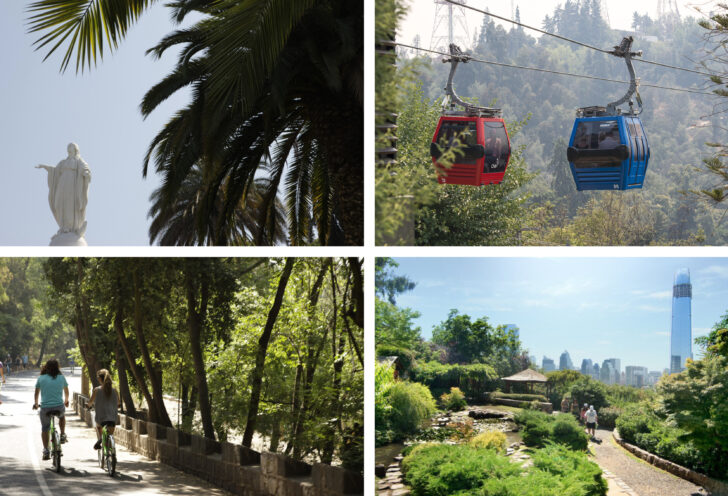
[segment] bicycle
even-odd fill
[[[108,425],[115,425],[115,422],[102,422],[102,430],[101,447],[97,450],[99,463],[100,468],[106,470],[109,476],[113,477],[116,472],[117,457],[116,454],[115,441],[113,435],[108,432]],[[92,416],[92,424],[95,430],[96,428],[95,417]],[[86,408],[90,411],[91,407]]]
[[[60,417],[60,410],[53,410],[46,412],[46,414],[50,420],[49,441],[51,445],[51,454],[52,464],[57,473],[61,473],[62,468],[61,463],[62,452],[60,435],[55,426],[55,419]]]

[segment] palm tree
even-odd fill
[[[172,32],[151,51],[159,55],[171,46],[184,45],[176,69],[146,94],[141,111],[146,116],[162,101],[184,86],[192,86],[193,102],[177,113],[153,140],[144,164],[144,175],[153,156],[156,171],[165,177],[155,199],[164,211],[172,207],[193,167],[199,166],[205,187],[194,216],[198,238],[217,245],[240,241],[230,236],[238,208],[262,172],[270,179],[256,215],[260,225],[273,222],[276,200],[282,185],[287,212],[290,244],[305,244],[316,238],[320,244],[363,245],[363,1],[355,0],[179,0],[170,4],[176,21],[182,21],[191,11],[202,13],[205,17],[191,28]],[[49,55],[71,36],[61,67],[65,70],[75,52],[77,70],[83,70],[103,54],[104,38],[112,50],[135,19],[155,0],[41,0],[31,4],[31,31],[47,31],[38,41],[39,48],[53,42]]]
[[[150,242],[165,245],[192,246],[213,244],[213,228],[219,215],[220,204],[215,210],[206,223],[200,226],[196,223],[201,219],[197,214],[205,189],[200,168],[196,166],[184,180],[173,203],[167,204],[164,200],[163,187],[158,188],[151,194],[152,206],[149,211],[149,215],[153,220],[149,229]],[[258,223],[265,193],[269,188],[269,179],[261,177],[255,180],[254,186],[236,208],[233,221],[228,227],[228,231],[224,233],[224,245],[269,245],[286,243],[286,233],[285,212],[280,202],[276,201],[271,221],[262,225]]]

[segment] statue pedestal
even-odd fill
[[[59,233],[53,236],[50,243],[50,246],[87,246],[87,243],[84,237],[77,234],[73,232],[67,232],[63,233]]]

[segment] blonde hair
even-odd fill
[[[102,369],[98,371],[97,376],[101,381],[103,390],[106,396],[110,396],[112,393],[112,381],[110,372],[106,369]]]

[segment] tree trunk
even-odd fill
[[[247,421],[243,438],[242,445],[249,448],[251,445],[257,419],[265,360],[270,337],[281,306],[288,280],[294,264],[294,258],[290,257],[286,259],[285,265],[280,278],[275,298],[272,306],[269,312],[265,327],[259,340],[258,349],[256,357],[256,364],[251,377],[251,395]]]
[[[182,430],[186,432],[191,432],[196,408],[196,403],[198,396],[197,389],[193,386],[191,387],[185,384],[182,390]]]
[[[331,269],[332,289],[332,305],[334,309],[332,320],[332,354],[334,358],[332,389],[332,404],[334,407],[334,418],[332,421],[337,426],[337,430],[341,432],[340,403],[341,375],[344,363],[344,352],[346,340],[343,332],[339,332],[338,343],[338,349],[336,343],[337,315],[339,306],[336,297],[337,287],[334,268]],[[331,464],[335,447],[336,432],[333,430],[333,424],[326,434],[327,437],[321,458],[322,463],[327,464]]]
[[[115,352],[119,382],[119,390],[120,396],[126,408],[126,413],[132,417],[136,417],[136,409],[129,387],[127,373],[127,365],[126,360],[120,345],[116,345]]]
[[[36,367],[39,368],[41,367],[42,361],[45,351],[45,349],[47,345],[48,338],[48,334],[46,334],[43,339],[41,345],[38,361],[36,363]]]
[[[307,348],[308,354],[306,358],[305,377],[302,388],[302,396],[300,408],[294,403],[292,412],[295,420],[292,429],[292,433],[284,454],[290,454],[292,449],[296,457],[299,453],[299,439],[310,404],[310,396],[312,383],[319,356],[326,340],[326,334],[317,342],[314,335],[309,335]],[[326,272],[332,262],[332,258],[327,258],[323,262],[309,296],[309,319],[312,320],[315,312]]]
[[[76,260],[77,276],[75,292],[75,324],[77,339],[82,356],[87,368],[89,378],[94,388],[100,384],[95,374],[102,368],[96,355],[94,345],[90,338],[89,332],[88,303],[84,297],[81,289],[83,278],[83,266],[80,258]]]
[[[356,257],[349,257],[348,260],[353,280],[351,309],[349,313],[356,325],[363,329],[364,327],[364,299],[363,280],[361,268],[361,260]]]
[[[161,376],[161,372],[156,369],[152,360],[147,344],[142,325],[141,290],[139,281],[138,268],[134,268],[133,273],[134,297],[134,319],[135,323],[134,327],[142,358],[148,373],[152,387],[152,399],[156,407],[158,418],[153,421],[167,427],[173,427],[167,412],[163,397],[163,392]]]
[[[159,417],[156,406],[149,391],[145,380],[141,372],[136,364],[135,358],[132,354],[131,349],[123,329],[123,306],[120,288],[121,282],[117,280],[116,310],[114,318],[114,327],[116,331],[119,342],[126,358],[126,361],[145,400],[149,409],[149,420],[156,421]]]
[[[205,369],[204,359],[202,355],[201,342],[201,336],[205,323],[209,292],[209,282],[203,271],[200,271],[201,283],[199,309],[197,309],[197,288],[195,282],[195,274],[187,273],[186,278],[187,290],[188,330],[196,380],[199,397],[200,410],[204,436],[210,439],[215,439],[215,432],[212,420],[211,407]],[[191,272],[196,271],[188,264],[186,268]]]

